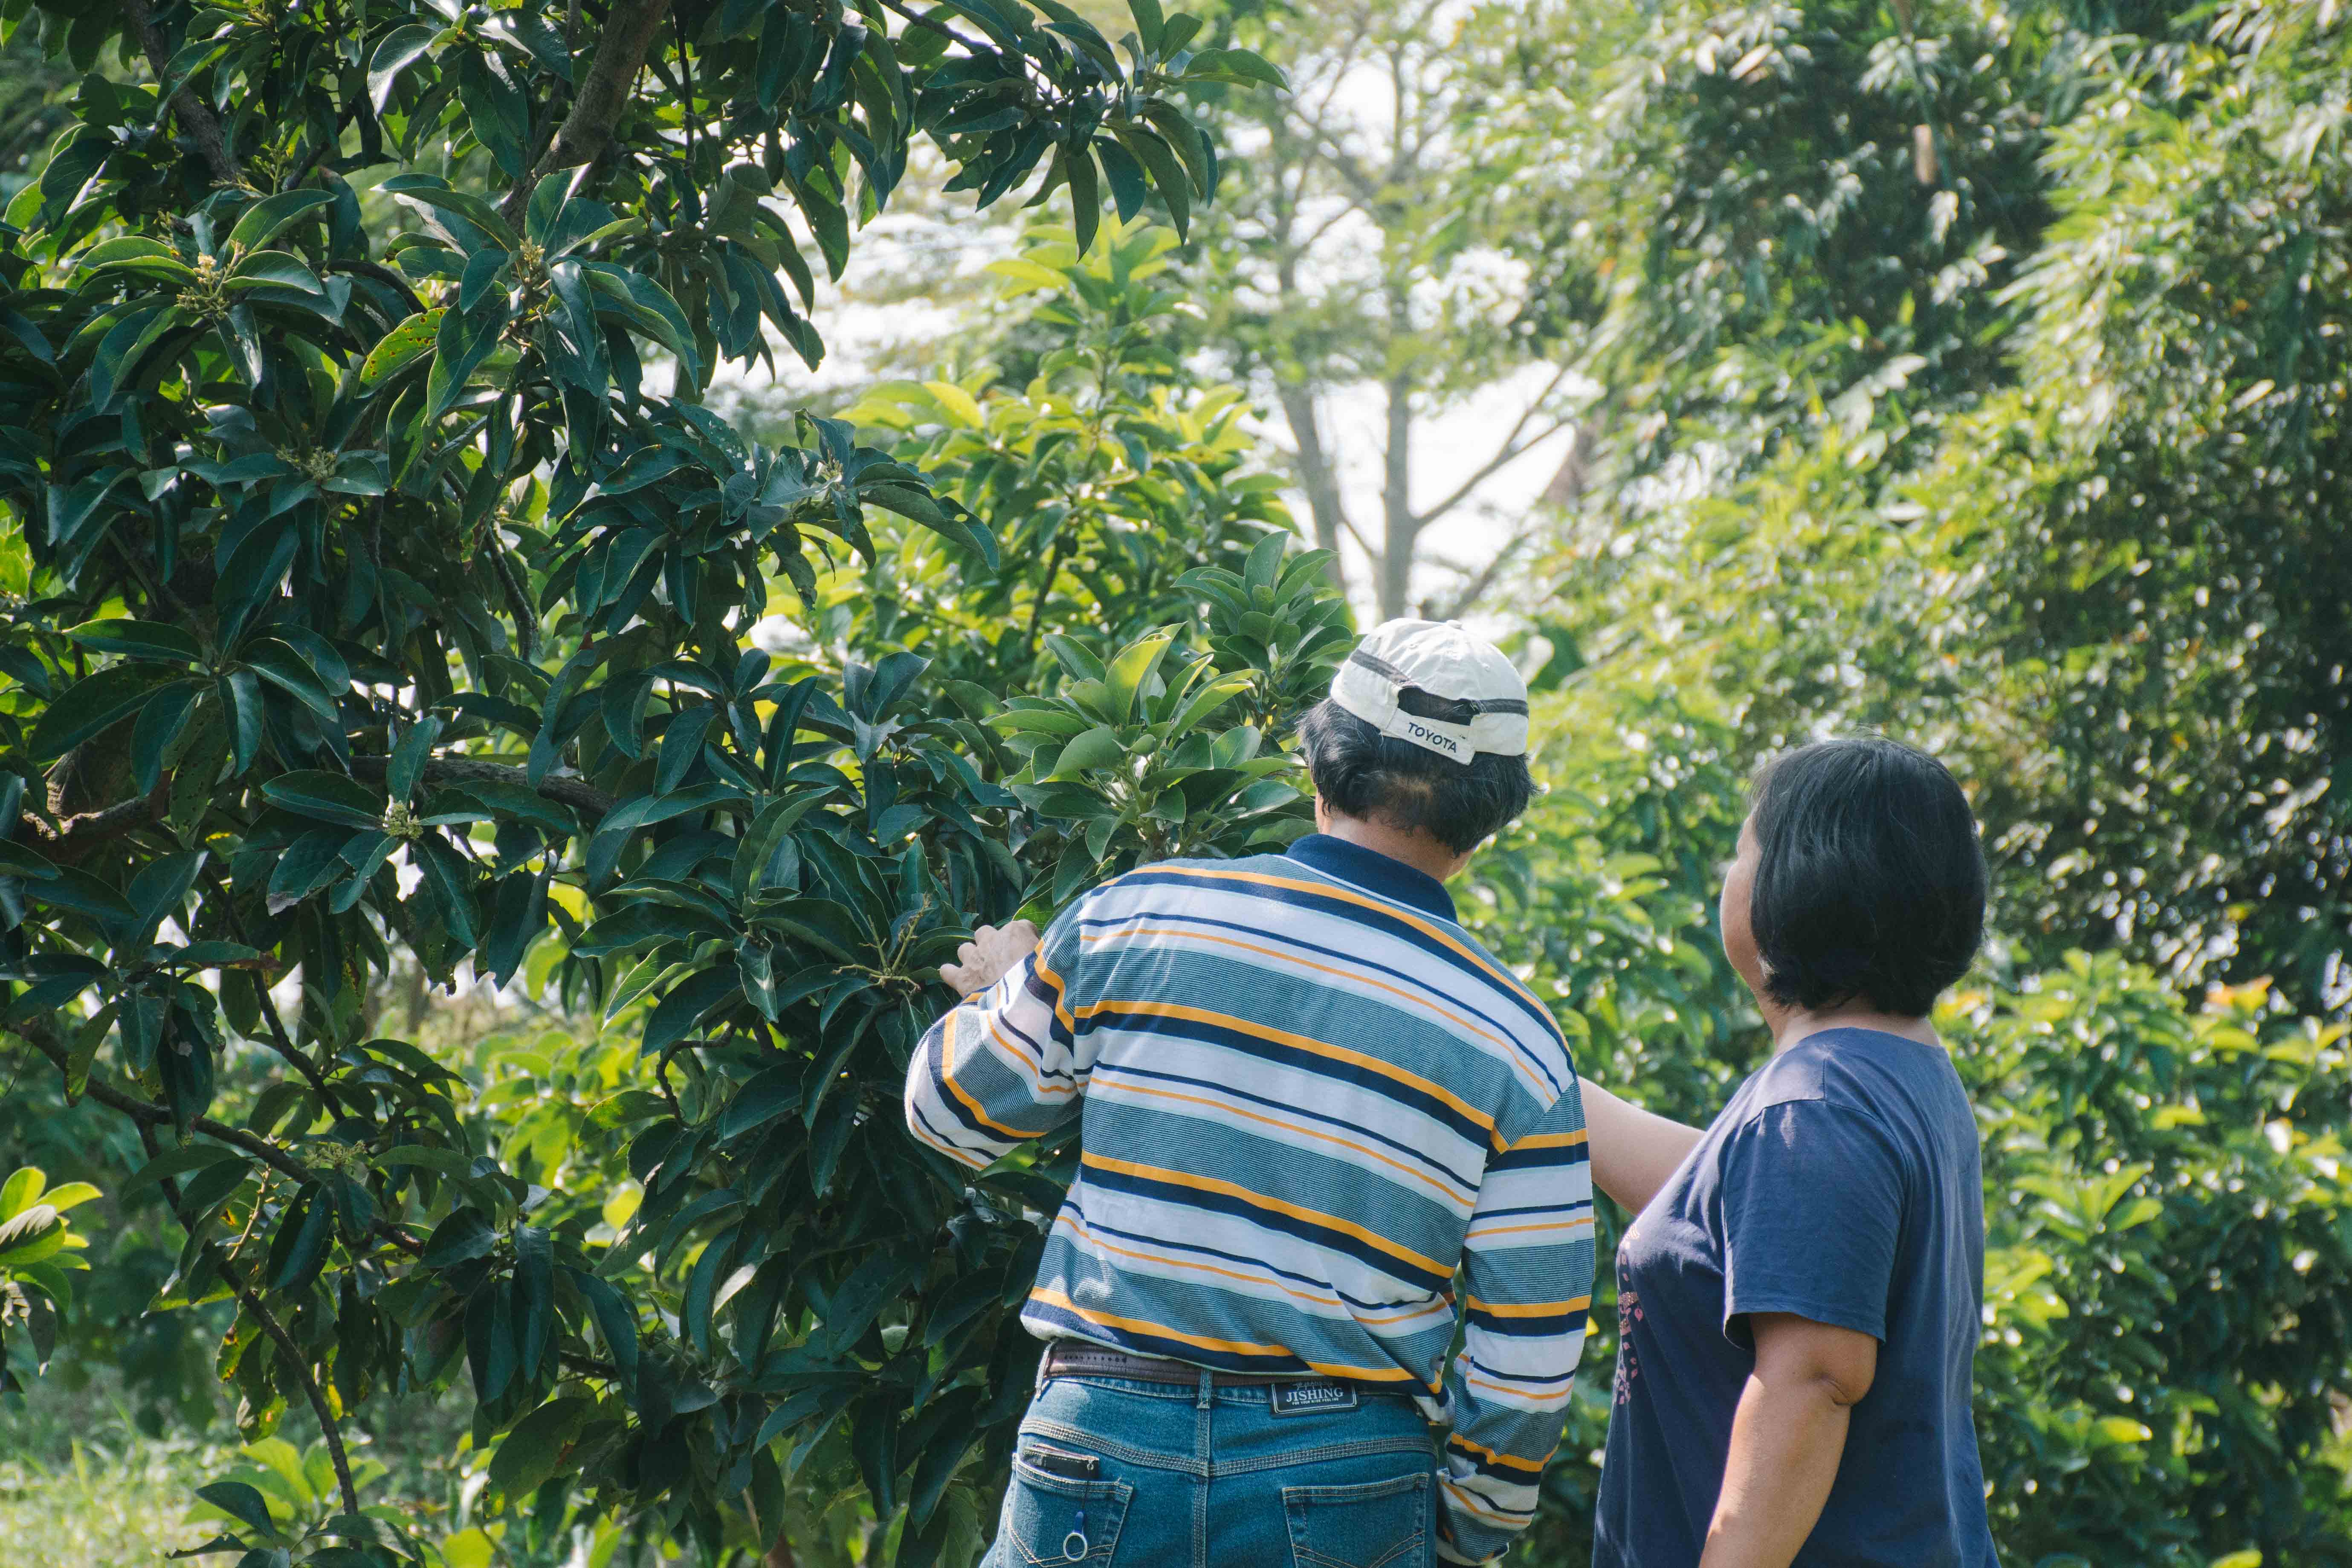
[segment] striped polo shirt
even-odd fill
[[[1541,1470],[1559,1443],[1586,1322],[1593,1266],[1591,1194],[1579,1086],[1568,1047],[1546,1009],[1461,927],[1443,885],[1404,864],[1330,836],[1309,835],[1285,855],[1150,865],[1103,885],[1056,919],[1031,959],[933,1025],[911,1063],[905,1110],[915,1138],[974,1170],[1078,1117],[1081,1167],[1053,1226],[1023,1321],[1039,1337],[1081,1340],[1223,1370],[1336,1377],[1413,1394],[1432,1419],[1452,1425],[1442,1456],[1440,1554],[1450,1563],[1485,1562],[1532,1519]],[[1459,1318],[1464,1352],[1445,1365]]]

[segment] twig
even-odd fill
[[[679,53],[681,123],[685,139],[687,165],[691,178],[695,164],[697,111],[695,105],[695,92],[686,26],[683,15],[674,10],[671,16]]]
[[[882,0],[884,6],[911,24],[945,37],[975,54],[992,54],[1001,52],[989,46],[964,36],[929,15],[915,12],[900,0]]]
[[[184,83],[172,95],[171,104],[176,118],[218,182],[233,185],[243,184],[242,171],[228,147],[218,120],[203,101]],[[132,29],[160,86],[167,85],[172,53],[155,23],[148,0],[121,0],[121,10]]]
[[[1417,525],[1434,521],[1465,500],[1485,479],[1576,422],[1572,416],[1556,420],[1541,433],[1521,443],[1518,437],[1569,374],[1570,367],[1564,362],[1532,400],[1528,402],[1491,458],[1459,484],[1448,496],[1415,515]]]
[[[320,1068],[303,1053],[290,1037],[274,1003],[265,994],[260,997],[259,1010],[268,1025],[271,1038],[268,1042],[278,1053],[297,1068],[326,1104],[340,1116],[348,1116],[352,1112],[325,1077]]]
[[[355,97],[344,107],[332,133],[320,142],[283,184],[282,189],[299,189],[330,148],[339,150],[341,136],[353,121],[360,107],[365,100],[363,97]]]
[[[1034,658],[1038,642],[1041,619],[1046,603],[1051,596],[1054,583],[1070,552],[1070,531],[1066,531],[1057,541],[1034,602],[1024,637],[1024,658]]]
[[[536,616],[530,601],[526,584],[497,533],[495,518],[491,526],[492,536],[487,542],[487,552],[516,623],[518,653],[524,663],[531,663],[536,658]]]
[[[266,1042],[299,1072],[327,1106],[341,1117],[351,1114],[349,1107],[329,1082],[321,1069],[299,1049],[289,1035],[273,1002],[264,994],[259,999],[259,1011],[268,1022],[271,1039]],[[217,859],[206,859],[204,869],[219,900],[220,908],[238,942],[254,948],[236,907],[234,892],[220,871]]]
[[[217,1258],[222,1275],[241,1303],[278,1346],[287,1363],[300,1381],[326,1440],[347,1515],[358,1515],[361,1506],[339,1427],[303,1351],[261,1298],[213,1241],[205,1240],[205,1249]],[[194,1238],[197,1231],[182,1207],[177,1182],[167,1177],[162,1184],[166,1201],[184,1230]],[[139,1129],[142,1142],[151,1161],[160,1153],[151,1127],[142,1123]]]
[[[1487,564],[1459,590],[1444,614],[1430,617],[1441,620],[1453,620],[1460,617],[1475,606],[1494,584],[1505,568],[1512,563],[1533,536],[1531,531],[1523,531],[1514,534],[1490,560]]]

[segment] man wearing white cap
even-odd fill
[[[1078,1119],[1080,1169],[1049,1236],[1023,1321],[1046,1345],[989,1565],[1109,1563],[1128,1568],[1488,1562],[1532,1518],[1541,1472],[1559,1440],[1591,1297],[1592,1215],[1581,1101],[1570,1053],[1547,1010],[1461,927],[1443,883],[1529,802],[1527,689],[1507,658],[1455,626],[1402,620],[1366,636],[1299,731],[1317,794],[1318,828],[1282,855],[1145,866],[1087,895],[1047,930],[983,928],[943,977],[970,994],[927,1033],[909,1070],[906,1114],[918,1140],[971,1169]]]

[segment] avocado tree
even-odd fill
[[[0,326],[0,1024],[80,1099],[126,1117],[146,1157],[123,1190],[161,1192],[186,1240],[157,1306],[235,1303],[215,1362],[254,1436],[307,1407],[332,1470],[317,1510],[289,1519],[239,1479],[203,1489],[247,1564],[391,1563],[431,1550],[362,1494],[341,1428],[380,1394],[467,1383],[495,1497],[541,1511],[585,1506],[712,1554],[772,1546],[811,1457],[841,1452],[906,1563],[931,1562],[974,1510],[958,1467],[1007,1438],[1034,1350],[1008,1322],[1055,1188],[1029,1170],[961,1185],[899,1139],[889,1101],[915,1033],[945,998],[926,978],[972,916],[1003,918],[1033,896],[1051,783],[1005,787],[1021,761],[937,690],[924,656],[887,638],[782,665],[747,642],[778,584],[812,616],[838,570],[900,523],[936,536],[955,569],[997,569],[989,521],[841,421],[804,416],[796,447],[750,444],[699,403],[720,363],[823,353],[807,310],[927,135],[978,204],[1068,188],[1076,252],[1092,246],[1104,189],[1152,188],[1181,226],[1216,184],[1216,156],[1171,95],[1274,74],[1245,52],[1192,48],[1201,22],[1141,0],[1118,46],[1066,6],[1006,0],[608,0],[277,5],[10,0],[0,24],[84,72],[69,124],[7,211]],[[489,1137],[445,1064],[374,1027],[369,985],[400,963],[440,984],[514,980],[537,944],[555,994],[638,1028],[638,1062],[608,1071],[585,1118],[643,1195],[616,1229],[600,1194],[551,1180],[526,1141]],[[1069,644],[1073,703],[1160,725],[1208,723],[1203,693],[1241,690],[1247,673]],[[264,1052],[277,1068],[233,1121],[215,1114],[224,1066]],[[1245,811],[1246,768],[1192,785],[1201,812]]]

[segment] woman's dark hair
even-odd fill
[[[1877,736],[1854,736],[1810,744],[1771,762],[1759,773],[1751,794],[1752,823],[1759,855],[1751,897],[1751,921],[1770,997],[1781,1004],[1812,1009],[1861,998],[1888,1014],[1919,1017],[1969,969],[1983,935],[1987,878],[1975,820],[1959,786],[1939,761],[1919,751]]]
[[[1533,797],[1534,784],[1525,757],[1481,753],[1466,765],[1403,740],[1386,735],[1364,720],[1326,699],[1300,721],[1299,738],[1318,795],[1333,812],[1360,819],[1377,820],[1402,830],[1425,829],[1456,854],[1466,853],[1522,814]],[[1445,702],[1409,688],[1404,697],[1420,699],[1413,710],[1433,710]],[[1423,717],[1447,718],[1444,712],[1424,711]]]

